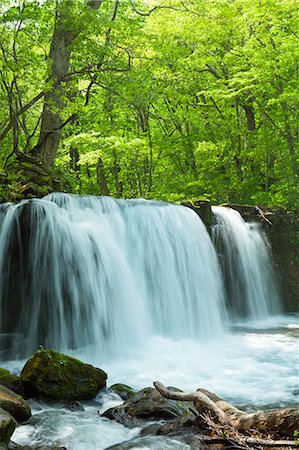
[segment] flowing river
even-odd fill
[[[99,367],[108,373],[108,384],[125,383],[137,390],[151,385],[155,379],[190,392],[201,386],[245,409],[298,405],[298,316],[282,314],[269,245],[257,224],[247,224],[235,210],[215,206],[211,238],[197,214],[182,206],[142,200],[115,200],[110,198],[78,197],[62,194],[52,194],[42,199],[0,206],[0,266],[2,275],[0,289],[0,346],[1,366],[16,372],[20,371],[26,359],[40,344],[51,347]],[[139,428],[131,430],[100,416],[103,411],[122,401],[115,395],[102,391],[93,402],[83,402],[84,411],[72,412],[60,405],[31,401],[33,415],[29,422],[18,427],[11,440],[23,445],[63,445],[69,450],[101,450],[119,443],[114,449],[189,449],[188,445],[161,437],[139,437]]]

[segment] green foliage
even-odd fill
[[[158,7],[148,16],[138,14],[128,2],[103,1],[98,10],[93,10],[82,0],[73,0],[72,4],[64,1],[27,1],[12,3],[6,0],[1,8],[0,31],[1,35],[0,62],[0,125],[3,131],[15,112],[21,112],[5,136],[1,139],[0,170],[9,174],[0,191],[0,196],[18,198],[22,197],[22,186],[29,180],[16,148],[26,155],[35,157],[43,113],[43,96],[22,112],[23,107],[39,94],[59,89],[50,78],[52,60],[50,56],[56,9],[65,14],[65,27],[74,38],[70,45],[70,65],[67,78],[61,84],[61,119],[65,123],[55,161],[49,172],[49,180],[31,177],[30,181],[39,184],[49,184],[50,188],[82,193],[112,195],[120,197],[140,197],[179,201],[189,198],[206,198],[214,202],[232,202],[282,207],[294,211],[299,211],[299,161],[298,20],[297,0],[271,1],[247,0],[223,1],[203,0],[171,1],[171,8]],[[136,2],[137,11],[147,11],[143,2]]]

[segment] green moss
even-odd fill
[[[5,385],[5,387],[7,383],[9,383],[13,376],[9,371],[3,368],[0,368],[0,383]]]
[[[14,391],[19,388],[21,383],[21,379],[20,377],[13,374],[9,371],[7,369],[1,368],[0,369],[0,384],[1,384],[10,389]]]

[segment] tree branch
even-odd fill
[[[192,393],[188,393],[172,391],[168,390],[163,384],[158,381],[153,383],[156,389],[160,392],[162,396],[168,399],[184,401],[193,401],[195,406],[201,404],[205,406],[210,410],[214,412],[218,419],[220,423],[225,424],[228,420],[227,416],[211,399],[204,394],[197,391]]]
[[[183,9],[168,5],[157,5],[151,9],[146,12],[142,12],[137,9],[133,1],[134,0],[129,0],[129,2],[131,5],[134,12],[141,16],[146,17],[150,16],[154,11],[164,9],[177,11],[182,12],[186,12],[198,15],[202,15],[201,14],[188,9],[182,2],[183,8]]]
[[[37,95],[28,103],[22,108],[19,110],[15,112],[15,118],[17,118],[18,117],[29,109],[42,98],[45,94],[44,90]],[[13,121],[11,118],[8,123],[1,133],[0,134],[0,141],[4,139],[4,138],[13,126]]]

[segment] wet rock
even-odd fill
[[[206,200],[194,200],[196,201],[191,201],[183,202],[182,205],[187,207],[191,209],[197,213],[200,217],[208,230],[209,232],[212,222],[212,211],[210,202]]]
[[[172,420],[160,426],[156,431],[156,435],[160,436],[162,435],[167,437],[173,439],[180,441],[191,447],[192,450],[196,449],[201,450],[206,447],[203,437],[206,431],[202,424],[198,422],[198,417],[195,419],[184,418],[176,419]],[[209,445],[209,450],[218,450],[217,446],[210,447]]]
[[[10,438],[14,431],[17,424],[16,420],[13,417],[9,412],[1,408],[0,409],[0,444],[1,444],[5,447],[8,443],[10,439]]]
[[[189,408],[182,402],[165,399],[155,388],[146,388],[133,395],[121,405],[111,408],[104,413],[103,416],[116,421],[128,427],[140,426],[140,419],[153,419],[157,420],[164,419],[168,420],[175,418],[179,418],[183,416],[188,417],[193,417],[193,414]]]
[[[150,423],[143,428],[140,433],[140,436],[157,435],[161,428],[161,421],[157,421],[159,422]],[[159,433],[162,434],[164,433]]]
[[[19,422],[28,420],[31,416],[31,411],[29,406],[27,402],[19,395],[2,385],[0,385],[0,407],[7,411]]]
[[[114,393],[118,395],[121,399],[126,400],[134,394],[135,394],[135,390],[131,388],[131,387],[124,384],[117,383],[109,387],[107,391],[110,393]]]
[[[0,368],[0,384],[4,386],[14,392],[22,396],[24,395],[24,390],[22,382],[20,376],[13,374],[8,370],[3,368]]]
[[[60,353],[53,350],[46,350],[42,348],[36,352],[32,356],[27,362],[22,370],[21,377],[27,397],[35,397],[40,399],[63,400],[86,400],[94,398],[99,391],[106,386],[107,374],[102,370],[91,365],[83,363],[79,360]]]
[[[194,421],[188,419],[182,418],[184,419],[175,419],[168,422],[162,425],[156,430],[156,434],[159,435],[174,435],[180,434],[180,430],[183,428],[192,426],[194,423]]]
[[[33,446],[27,445],[23,446],[15,443],[11,441],[8,446],[8,449],[9,450],[67,450],[67,448],[63,446],[64,447],[58,446],[60,447],[54,446],[49,446],[45,445],[39,446]],[[7,449],[7,447],[6,446],[5,450]],[[0,446],[0,450],[2,450],[1,448]]]
[[[139,450],[148,449],[179,450],[186,450],[190,449],[190,447],[179,441],[175,439],[170,439],[166,437],[158,436],[144,436],[140,437],[137,437],[125,442],[111,446],[105,449],[108,450],[134,450],[141,449]]]
[[[83,406],[80,402],[76,401],[68,401],[64,406],[64,408],[69,410],[72,411],[85,411],[84,407]]]

